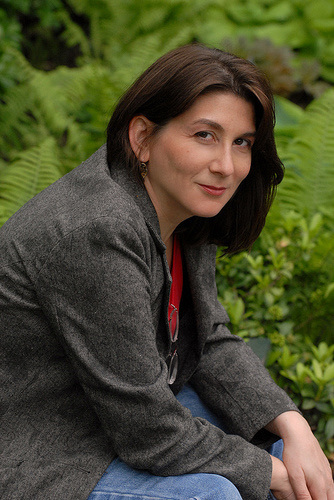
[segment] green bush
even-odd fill
[[[325,342],[320,342],[318,346],[314,345],[310,339],[301,338],[297,336],[293,346],[285,345],[280,349],[274,348],[268,358],[267,365],[277,383],[287,391],[300,408],[312,427],[322,447],[328,456],[333,456],[334,450],[334,362],[333,357],[334,345],[329,345]]]
[[[282,213],[281,223],[270,229],[266,228],[256,243],[251,253],[244,252],[229,258],[223,257],[221,252],[217,257],[217,284],[219,299],[226,308],[231,320],[231,330],[247,340],[255,338],[266,338],[270,350],[267,359],[267,365],[276,381],[285,389],[304,412],[327,453],[334,452],[334,346],[332,345],[334,312],[334,234],[326,229],[324,218],[319,214],[315,214],[309,222],[300,215],[294,212]]]

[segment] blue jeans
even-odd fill
[[[117,458],[110,465],[90,495],[88,500],[243,500],[236,487],[227,479],[219,475],[206,473],[186,474],[178,476],[163,477],[155,476],[147,472],[133,469]],[[178,400],[192,412],[193,416],[205,418],[213,424],[222,428],[221,422],[203,403],[194,390],[190,386],[186,385],[177,396]],[[282,441],[278,441],[269,448],[268,452],[281,459],[283,448]],[[269,493],[268,499],[274,499],[273,495]]]

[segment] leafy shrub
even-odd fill
[[[247,340],[258,337],[267,339],[270,349],[267,359],[268,366],[274,378],[286,390],[305,413],[327,453],[334,452],[334,429],[333,425],[334,395],[334,349],[332,345],[334,312],[334,278],[333,274],[334,254],[334,234],[326,229],[323,217],[316,213],[309,222],[296,212],[287,212],[282,214],[281,223],[274,228],[266,228],[256,243],[251,253],[244,252],[227,259],[218,254],[217,259],[217,285],[219,298],[226,308],[231,320],[231,330]]]
[[[232,325],[236,333],[245,338],[257,337],[265,334],[274,339],[288,338],[294,331],[311,338],[315,342],[326,341],[330,343],[332,339],[332,326],[328,320],[333,317],[334,307],[333,273],[334,255],[334,234],[324,228],[324,220],[320,214],[316,214],[309,223],[296,212],[284,213],[284,218],[278,226],[265,229],[254,246],[251,253],[244,252],[228,258],[223,258],[218,253],[217,264],[217,283],[219,296],[228,309]]]
[[[322,447],[326,452],[328,456],[334,458],[334,361],[333,357],[334,345],[329,345],[325,342],[320,342],[317,346],[307,339],[297,337],[295,343],[289,346],[285,344],[282,349],[275,346],[268,357],[267,365],[277,383],[286,390],[300,408],[314,431]]]

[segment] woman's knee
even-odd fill
[[[192,479],[194,483],[192,488],[193,496],[189,497],[189,500],[243,500],[237,488],[227,479],[219,475],[213,474],[200,473],[198,474],[194,474]]]

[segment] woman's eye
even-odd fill
[[[213,137],[212,133],[205,131],[201,131],[195,134],[195,135],[203,139],[212,139]]]
[[[248,139],[239,138],[234,141],[236,145],[241,146],[248,147],[252,147],[252,145],[251,141],[247,140]]]

